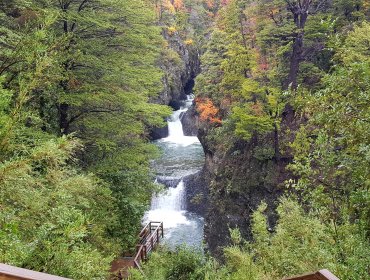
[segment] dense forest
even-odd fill
[[[370,98],[370,3],[366,0],[0,0],[0,262],[75,279],[107,279],[111,263],[117,256],[134,248],[144,213],[148,208],[152,195],[163,188],[155,180],[149,163],[161,153],[150,141],[183,96],[188,83],[195,79],[193,120],[205,153],[205,165],[201,174],[206,183],[205,252],[180,246],[174,251],[164,247],[153,253],[141,272],[133,269],[131,279],[278,279],[324,268],[329,269],[341,279],[370,279]]]

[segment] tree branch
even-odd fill
[[[77,114],[69,119],[68,123],[70,124],[78,119],[84,115],[91,113],[109,113],[122,112],[122,109],[92,109],[88,110],[85,110]]]

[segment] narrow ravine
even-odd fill
[[[204,163],[204,155],[202,147],[197,137],[193,136],[184,136],[181,120],[182,116],[189,108],[192,104],[193,100],[193,95],[188,95],[188,99],[183,101],[180,110],[174,111],[172,115],[168,120],[169,136],[154,142],[160,147],[163,152],[162,157],[153,163],[153,167],[156,173],[158,181],[164,184],[167,188],[166,192],[153,197],[150,210],[145,214],[144,221],[164,221],[165,236],[164,242],[171,248],[184,244],[190,246],[202,247],[204,222],[203,218],[198,215],[187,210],[186,199],[185,200],[186,187],[183,178],[200,171]]]

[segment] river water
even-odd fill
[[[204,223],[203,218],[196,214],[187,211],[185,196],[185,192],[186,186],[182,178],[200,171],[204,163],[204,155],[202,147],[197,137],[189,136],[184,136],[181,120],[182,116],[192,104],[193,96],[189,95],[187,100],[184,100],[180,110],[174,111],[172,115],[168,120],[169,136],[154,142],[159,146],[163,152],[162,157],[154,162],[153,167],[156,173],[157,177],[161,181],[176,182],[174,186],[169,188],[163,193],[153,196],[150,210],[144,215],[144,223],[150,221],[163,221],[164,225],[164,243],[173,248],[179,245],[185,244],[189,246],[201,247],[203,239],[203,231]]]

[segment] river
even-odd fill
[[[163,193],[152,197],[150,210],[144,215],[144,222],[151,221],[163,221],[165,234],[164,239],[165,244],[172,248],[183,244],[200,248],[202,246],[204,222],[203,218],[198,215],[187,210],[185,195],[186,185],[182,179],[186,176],[193,174],[201,170],[204,163],[204,155],[202,147],[197,137],[184,135],[181,119],[183,115],[189,108],[192,104],[193,100],[193,95],[188,95],[188,99],[182,102],[180,110],[174,111],[172,115],[168,120],[169,136],[154,142],[159,146],[163,153],[160,159],[156,160],[153,165],[154,170],[157,176],[157,180],[163,182],[168,182],[170,187]]]

